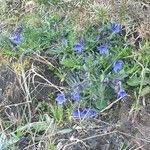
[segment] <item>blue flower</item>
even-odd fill
[[[73,47],[73,48],[76,52],[81,53],[83,49],[83,44],[79,43],[76,42]]]
[[[12,44],[17,45],[21,42],[21,40],[20,36],[12,36],[14,37],[10,37],[9,40],[10,40]]]
[[[98,50],[100,54],[107,54],[108,52],[108,45],[105,43],[97,47],[97,51]]]
[[[118,97],[121,98],[122,98],[127,95],[126,91],[121,87],[117,94],[118,94]]]
[[[112,22],[111,25],[110,29],[112,33],[119,33],[121,30],[121,25],[115,22]]]
[[[120,71],[122,69],[122,65],[125,63],[121,60],[118,60],[114,62],[113,65],[113,71],[116,72]]]
[[[93,116],[97,115],[97,111],[94,109],[87,108],[87,114],[85,114],[89,117],[95,117]]]
[[[18,45],[21,41],[21,37],[20,36],[22,32],[22,27],[17,27],[14,31],[9,39],[12,44],[14,45]]]
[[[97,113],[98,112],[94,109],[88,108],[76,108],[78,107],[74,108],[72,112],[72,116],[77,119],[83,118],[84,117],[88,117],[89,118],[94,117]]]
[[[62,104],[66,101],[65,94],[63,93],[58,93],[56,99],[55,99],[58,104]]]
[[[78,89],[74,89],[72,93],[71,94],[71,99],[75,101],[79,101],[80,99],[80,93]]]
[[[72,116],[75,118],[83,118],[86,114],[86,109],[82,108],[74,108],[72,112]]]
[[[21,28],[23,27],[17,27],[12,34],[12,36],[16,36],[21,34],[23,29]]]

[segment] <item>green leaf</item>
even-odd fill
[[[150,86],[147,86],[143,88],[140,94],[142,96],[144,96],[150,93]]]
[[[57,132],[59,134],[65,134],[69,133],[73,131],[73,129],[67,128],[68,129],[64,129]]]
[[[5,133],[2,132],[0,136],[0,149],[2,150],[4,148],[7,138],[5,134]]]
[[[46,130],[49,126],[49,124],[44,121],[42,122],[36,122],[30,123],[22,127],[19,127],[16,131],[16,132],[20,131],[24,131],[32,128],[33,129],[38,130],[36,131],[41,131]]]
[[[100,110],[104,109],[107,105],[107,101],[105,100],[97,100],[95,104],[96,104],[96,108]]]
[[[0,136],[0,150],[3,150],[16,143],[20,140],[19,139],[15,134],[11,134],[10,138],[8,140],[7,138],[5,134],[6,133],[2,133]]]
[[[141,83],[141,78],[139,77],[134,77],[130,79],[129,80],[127,83],[129,86],[139,86]],[[145,78],[142,85],[144,85],[142,86],[150,84],[149,80],[150,82],[150,79],[149,78]]]
[[[70,68],[74,68],[78,67],[79,63],[78,65],[78,60],[77,60],[74,58],[64,58],[66,59],[62,59],[61,64],[65,66],[66,67]]]

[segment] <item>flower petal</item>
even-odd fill
[[[74,108],[72,112],[72,116],[75,118],[83,118],[86,114],[86,109],[84,108],[76,108],[78,107]]]
[[[97,47],[97,51],[98,50],[100,54],[107,54],[108,52],[108,44],[105,43]]]
[[[111,25],[110,29],[112,33],[119,33],[121,30],[121,25],[115,22],[112,22]]]
[[[17,45],[21,42],[21,40],[20,36],[13,36],[15,37],[10,37],[9,39],[12,44]]]
[[[118,94],[118,97],[121,98],[125,97],[127,94],[125,90],[121,87],[117,94]]]
[[[13,32],[10,38],[9,39],[12,44],[17,45],[21,42],[21,37],[20,36],[22,32],[22,27],[17,27]]]
[[[71,94],[71,99],[75,101],[79,101],[80,99],[80,93],[78,89],[77,89],[73,90],[73,92]]]
[[[122,69],[122,65],[125,63],[121,60],[118,60],[114,62],[113,65],[113,71],[116,72],[120,71]]]
[[[55,99],[58,104],[63,104],[66,100],[64,93],[58,93],[56,99]]]
[[[83,44],[75,42],[74,46],[73,47],[76,52],[81,53],[83,49]]]

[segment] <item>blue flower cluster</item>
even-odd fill
[[[96,109],[88,108],[81,108],[81,107],[79,108],[75,107],[72,111],[72,116],[77,119],[83,118],[87,117],[85,118],[95,117],[93,116],[97,115],[97,111]],[[78,88],[75,88],[71,93],[71,99],[74,101],[79,101],[81,99],[80,92]],[[62,92],[60,93],[58,93],[55,99],[58,104],[62,105],[66,100],[65,94]]]
[[[71,93],[71,99],[74,101],[79,101],[81,99],[80,92],[78,88],[74,89]],[[62,92],[60,93],[58,93],[56,97],[56,99],[55,99],[58,104],[63,104],[66,100],[65,94]]]
[[[109,30],[110,30],[112,34],[116,34],[120,32],[121,30],[121,25],[115,22],[111,22],[110,25]],[[97,51],[101,54],[107,54],[108,52],[108,44],[106,43],[102,43],[101,45],[97,47]],[[74,51],[78,53],[81,53],[83,51],[84,47],[83,43],[81,42],[75,42],[73,46]]]
[[[75,107],[72,111],[72,115],[75,119],[76,118],[93,117],[94,116],[97,114],[97,110],[89,108],[87,108]],[[114,81],[112,81],[112,87],[115,91],[117,94],[118,98],[121,98],[127,95],[126,91],[124,89],[121,85],[121,81],[119,80],[114,79]],[[118,59],[112,63],[112,70],[115,74],[121,71],[122,69],[124,64],[123,60]],[[98,54],[104,55],[109,54],[109,47],[107,42],[103,42],[105,43],[101,43],[98,47],[97,45],[97,51],[100,53]],[[77,101],[77,102],[81,100],[81,97],[79,88],[75,88],[70,94],[72,101]],[[120,32],[121,30],[121,25],[117,23],[113,22],[111,22],[109,30],[110,30],[112,34],[116,34]],[[73,46],[73,49],[76,53],[81,54],[83,52],[84,48],[83,42],[75,42]],[[65,94],[63,92],[58,94],[57,93],[56,102],[59,104],[63,104],[66,100]]]
[[[97,110],[89,108],[74,108],[72,111],[72,116],[77,119],[83,118],[86,117],[90,118],[88,117],[93,117],[97,114]],[[80,94],[80,92],[78,88],[74,89],[71,93],[71,99],[74,101],[79,101],[81,99]],[[62,92],[60,93],[58,93],[56,98],[55,99],[58,104],[62,105],[66,100],[65,94]]]
[[[78,118],[78,119],[86,117],[89,117],[87,118],[95,116],[97,113],[98,112],[94,109],[88,108],[74,108],[72,111],[72,115],[74,118]],[[56,99],[55,99],[58,104],[62,105],[66,100],[65,94],[62,92],[60,93],[58,93]],[[71,97],[73,101],[79,101],[80,99],[80,94],[78,90],[77,92],[76,88],[71,94]]]
[[[77,107],[72,110],[72,115],[75,119],[76,118],[93,117],[94,116],[97,114],[97,110],[89,108],[77,108]],[[13,32],[9,39],[11,43],[15,46],[22,42],[21,41],[23,40],[21,39],[22,27],[17,27]],[[121,81],[116,81],[112,83],[112,86],[115,90],[118,96],[118,98],[121,98],[127,95],[126,91],[124,89],[121,85]],[[97,46],[97,50],[100,55],[105,55],[109,54],[109,44],[106,42],[104,42]],[[81,99],[81,91],[78,89],[80,88],[74,88],[72,92],[70,93],[70,97],[72,100],[73,101],[79,102]],[[122,68],[124,64],[123,60],[117,59],[119,60],[114,61],[112,65],[112,69],[114,73],[118,73]],[[111,22],[113,23],[110,23],[109,31],[113,34],[112,35],[119,33],[121,30],[121,25],[115,22]],[[57,104],[62,105],[67,100],[66,96],[64,92],[59,92],[61,93],[58,93],[55,99],[57,103]],[[75,42],[73,46],[73,49],[76,53],[80,54],[82,53],[84,49],[84,45],[83,42]]]

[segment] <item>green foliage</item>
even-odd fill
[[[77,68],[81,68],[79,67],[81,66],[80,59],[74,55],[71,55],[70,58],[64,58],[66,57],[62,58],[61,62],[60,60],[61,65],[62,65],[67,68],[75,68],[73,69]]]
[[[150,93],[150,86],[145,86],[142,90],[140,94],[140,96],[144,96]]]
[[[11,150],[15,149],[16,148],[12,145],[18,142],[19,140],[19,139],[15,134],[11,134],[9,140],[6,135],[6,134],[2,132],[0,136],[0,149],[3,150],[7,149],[11,147]]]
[[[133,86],[136,87],[140,85],[141,83],[141,75],[140,77],[134,76],[133,77],[129,79],[127,83],[129,86]],[[142,84],[143,86],[146,85],[150,84],[149,82],[150,80],[149,78],[145,77],[143,83]]]
[[[42,119],[45,113],[49,113],[47,114],[50,115],[54,120],[54,121],[58,123],[58,124],[63,122],[65,118],[64,115],[63,107],[61,105],[51,104],[47,103],[49,102],[43,101],[39,103],[38,106],[38,110],[41,116]]]
[[[50,51],[52,47],[54,53],[61,53],[62,51],[62,45],[64,49],[64,45],[62,39],[65,36],[71,31],[72,33],[71,25],[67,22],[61,16],[57,14],[53,15],[45,14],[40,14],[36,12],[32,12],[34,13],[27,14],[22,20],[23,33],[21,35],[22,42],[15,47],[10,43],[9,39],[8,39],[10,34],[5,35],[1,34],[1,47],[6,51],[1,51],[8,54],[19,54],[23,53],[32,52],[32,53],[37,51],[48,50]],[[60,52],[59,50],[60,48]]]
[[[58,124],[63,122],[64,116],[63,108],[62,105],[50,105],[50,109],[52,116],[54,119]]]

